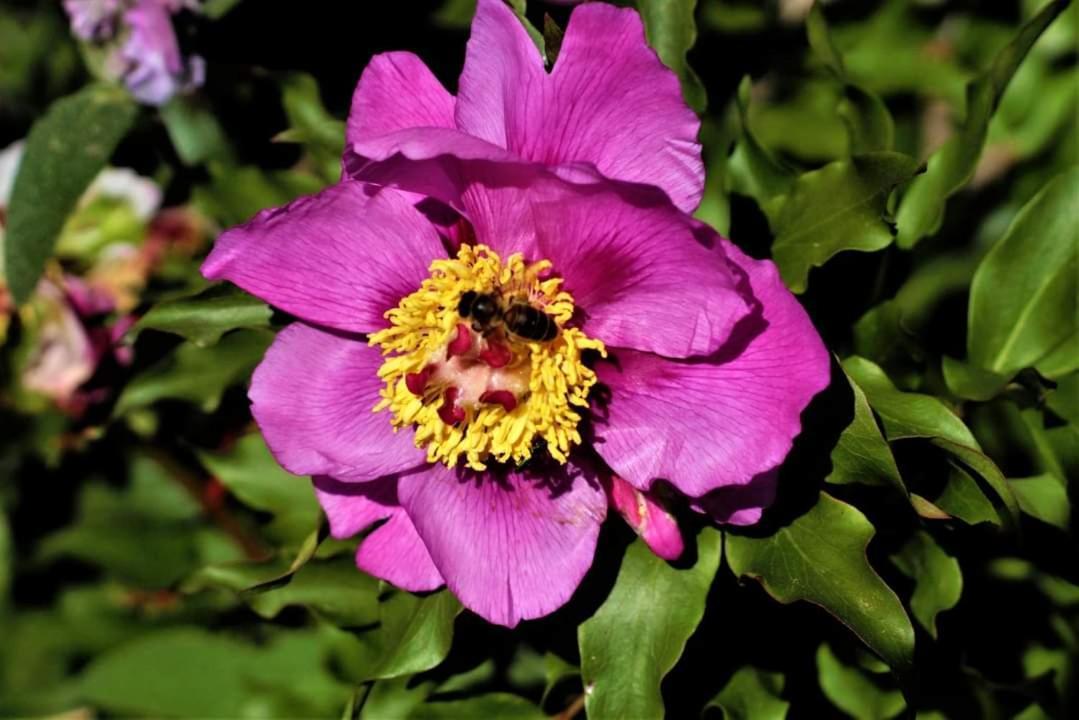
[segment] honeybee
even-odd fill
[[[557,336],[558,328],[556,321],[550,316],[526,302],[518,300],[511,303],[504,312],[496,295],[467,290],[460,298],[457,310],[460,317],[471,319],[472,330],[486,335],[502,324],[511,334],[526,340],[544,342],[552,340]]]

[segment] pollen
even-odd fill
[[[557,462],[566,463],[571,449],[582,441],[578,427],[597,376],[582,358],[589,351],[606,356],[605,346],[571,325],[575,304],[546,259],[528,263],[518,252],[503,260],[487,246],[463,244],[455,257],[433,261],[429,279],[385,315],[391,326],[370,336],[369,343],[380,348],[385,358],[378,375],[386,383],[373,412],[388,412],[395,431],[413,428],[416,446],[426,450],[428,461],[486,470],[490,462],[524,464],[542,447]],[[541,341],[506,320],[506,308],[532,308],[548,317],[543,318],[528,310],[547,329]],[[470,299],[480,296],[495,304],[495,313],[484,312],[482,321],[462,315],[462,298],[471,291]]]

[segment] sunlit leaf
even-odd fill
[[[765,538],[727,533],[725,547],[726,559],[737,576],[757,579],[772,597],[785,604],[803,600],[821,606],[846,625],[894,669],[909,668],[913,658],[914,636],[913,628],[897,596],[871,567],[865,551],[875,531],[864,515],[852,506],[822,493],[812,509]]]
[[[849,250],[868,252],[882,249],[893,242],[893,231],[883,218],[888,194],[899,184],[913,176],[918,167],[917,161],[901,153],[881,152],[862,155],[831,163],[823,168],[800,175],[770,222],[775,237],[773,256],[787,285],[795,292],[805,291],[809,268],[822,265],[838,252]]]
[[[654,555],[640,539],[627,548],[614,589],[596,613],[578,628],[582,675],[586,690],[586,710],[589,718],[660,717],[664,713],[659,684],[681,656],[686,643],[703,616],[706,597],[719,563],[721,535],[717,530],[705,529],[698,534],[697,559],[692,568],[676,568]]]
[[[25,302],[35,287],[67,218],[90,183],[105,166],[117,145],[132,125],[138,108],[120,87],[103,84],[91,84],[73,95],[59,100],[36,122],[29,135],[12,191],[5,231],[3,265],[14,301],[18,304]]]
[[[1079,239],[1076,234],[1075,218],[1079,216],[1079,167],[1054,178],[1023,208],[1006,233],[986,255],[975,274],[971,288],[969,309],[968,350],[970,362],[999,374],[1006,374],[1035,364],[1071,336],[1079,332]]]
[[[1066,487],[1059,478],[1049,473],[1031,477],[1009,479],[1009,483],[1016,495],[1021,509],[1029,515],[1049,524],[1066,530],[1069,526],[1070,514],[1070,504]]]
[[[460,602],[448,591],[444,590],[425,596],[419,596],[399,590],[391,590],[379,600],[379,612],[378,627],[357,634],[362,647],[361,658],[363,680],[383,679],[418,673],[438,665],[447,655],[452,641],[454,620],[461,610]]]

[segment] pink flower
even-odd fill
[[[725,488],[770,484],[800,429],[800,412],[829,379],[829,357],[804,311],[782,284],[772,263],[753,260],[688,215],[703,192],[696,119],[681,100],[676,79],[647,47],[637,14],[595,2],[573,12],[557,64],[550,75],[512,13],[496,0],[480,0],[457,97],[448,94],[414,55],[395,53],[375,57],[360,80],[348,125],[347,178],[318,194],[266,212],[222,235],[202,269],[208,279],[227,279],[301,319],[281,332],[252,379],[253,414],[280,464],[295,474],[312,476],[335,537],[347,537],[383,521],[358,547],[357,566],[404,589],[424,592],[446,584],[468,607],[490,621],[508,626],[552,612],[567,601],[591,565],[610,486],[615,505],[662,556],[674,557],[681,545],[671,518],[649,492],[659,478],[727,522],[752,522],[761,512],[763,496],[716,495]]]
[[[185,59],[181,54],[170,16],[182,6],[172,0],[134,0],[133,4],[123,15],[124,23],[130,30],[120,54],[124,64],[124,82],[134,97],[141,102],[152,105],[163,105],[175,95],[202,85],[205,77],[205,63],[201,57],[195,56]]]

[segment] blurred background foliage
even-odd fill
[[[4,213],[7,288],[0,301],[0,716],[321,717],[685,717],[1075,717],[1079,639],[1079,558],[1070,503],[1079,477],[1079,74],[1079,9],[1057,0],[850,0],[637,0],[652,44],[681,79],[687,100],[702,114],[709,187],[698,214],[756,257],[773,257],[835,354],[832,386],[805,411],[805,430],[782,472],[780,500],[758,527],[724,533],[683,513],[689,556],[671,566],[653,556],[620,524],[605,528],[593,569],[569,606],[512,631],[484,624],[445,591],[414,597],[355,571],[355,542],[330,541],[309,484],[278,469],[249,418],[244,385],[284,317],[236,290],[206,286],[196,270],[216,231],[337,180],[349,97],[371,54],[396,48],[416,51],[450,89],[456,85],[473,4],[467,0],[407,4],[210,0],[176,18],[181,45],[207,59],[207,84],[159,109],[139,108],[117,87],[92,80],[93,59],[71,37],[59,2],[7,0],[0,6],[0,148],[30,135],[25,163]],[[547,51],[570,14],[565,6],[511,1]],[[86,187],[105,162],[137,171],[159,193],[140,211],[138,191]]]

